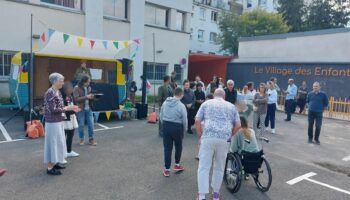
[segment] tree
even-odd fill
[[[287,23],[290,27],[290,32],[299,32],[304,30],[303,23],[303,16],[304,18],[306,12],[306,8],[304,2],[304,0],[279,0],[278,3],[279,3],[279,7],[277,9],[278,12],[282,14],[283,18]]]
[[[238,39],[241,37],[245,37],[265,35],[273,34],[284,33],[288,32],[289,27],[283,19],[282,15],[277,13],[270,13],[264,10],[260,9],[256,9],[249,12],[245,12],[240,16],[233,11],[223,14],[219,21],[219,27],[221,31],[219,38],[219,42],[221,45],[221,50],[227,51],[232,54],[237,55],[238,51]]]
[[[345,7],[348,2],[340,0],[335,0],[331,1],[325,0],[313,0],[311,4],[308,7],[308,12],[306,16],[306,20],[305,22],[307,30],[317,30],[321,29],[340,28],[345,27],[348,23],[350,19],[349,16],[349,10]]]

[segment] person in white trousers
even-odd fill
[[[196,116],[196,131],[200,139],[199,161],[198,172],[198,193],[197,200],[204,200],[206,199],[205,195],[209,193],[209,174],[213,160],[214,158],[212,180],[211,185],[213,192],[213,200],[218,200],[221,198],[219,193],[223,178],[225,162],[228,150],[228,146],[227,141],[238,131],[241,126],[238,112],[233,104],[225,101],[225,91],[220,88],[215,90],[214,95],[214,99],[204,102],[201,106]],[[204,121],[203,130],[200,122]]]

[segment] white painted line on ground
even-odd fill
[[[317,175],[316,173],[312,172],[306,174],[293,179],[287,182],[286,183],[290,185],[293,185],[301,181],[313,176]]]
[[[151,106],[148,106],[149,109],[153,109],[155,107]],[[160,109],[156,107],[155,110],[159,110]]]
[[[110,128],[106,126],[99,123],[97,123],[95,124],[105,129],[106,129]]]
[[[16,140],[6,141],[1,141],[0,144],[5,143],[9,143],[14,142],[28,140],[26,139],[14,139]]]
[[[116,126],[118,127],[114,127],[99,129],[95,129],[94,131],[96,132],[106,130],[117,129],[124,128],[124,126]]]
[[[7,142],[8,141],[12,141],[12,139],[9,135],[2,123],[0,121],[0,129],[4,136]]]
[[[314,183],[321,185],[325,187],[327,187],[334,190],[345,193],[345,194],[349,194],[350,196],[350,191],[348,191],[332,186],[318,181],[307,178],[304,180],[307,180]]]
[[[345,161],[350,161],[350,155],[348,156],[343,158],[342,160]]]
[[[328,184],[324,183],[311,179],[309,178],[318,174],[311,172],[304,175],[298,177],[286,182],[287,184],[292,185],[293,185],[303,180],[306,180],[310,182],[315,183],[328,188],[350,195],[350,191],[348,191],[332,186]]]

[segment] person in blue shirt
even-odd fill
[[[308,112],[308,143],[312,143],[314,122],[316,122],[315,126],[316,128],[314,138],[315,144],[321,145],[320,144],[319,138],[322,124],[323,114],[324,109],[328,107],[328,98],[325,92],[320,91],[320,83],[318,82],[314,82],[313,87],[313,91],[309,92],[307,96]]]
[[[285,111],[287,115],[287,119],[286,117],[285,121],[291,121],[291,116],[293,112],[295,104],[295,96],[296,98],[298,88],[297,87],[294,83],[294,79],[289,79],[288,82],[288,87],[286,91],[283,92],[286,94],[285,105]]]

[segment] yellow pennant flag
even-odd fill
[[[106,112],[107,121],[108,119],[109,121],[111,114],[111,112]]]
[[[37,40],[35,40],[33,44],[33,50],[34,52],[39,51],[39,41]]]
[[[129,45],[129,41],[124,41],[124,46],[126,49]]]
[[[81,47],[83,43],[83,38],[81,37],[77,37],[77,42],[79,47]]]

